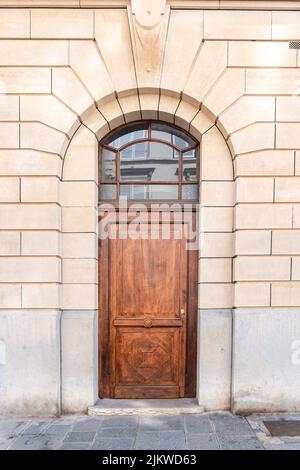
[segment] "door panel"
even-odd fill
[[[129,398],[175,398],[195,395],[193,372],[191,378],[192,382],[188,384],[187,367],[192,368],[195,364],[195,318],[194,311],[188,321],[186,314],[190,297],[188,292],[190,281],[189,269],[191,253],[186,250],[186,241],[182,235],[182,225],[174,222],[171,227],[169,239],[164,239],[162,226],[155,233],[145,223],[136,234],[135,239],[124,239],[122,232],[124,226],[117,224],[114,228],[117,234],[116,239],[110,239],[99,247],[107,266],[107,278],[100,284],[99,299],[104,301],[109,316],[105,322],[105,314],[101,317],[99,304],[100,325],[109,335],[99,332],[106,349],[99,352],[100,392],[102,397]],[[186,337],[187,323],[192,331],[188,334],[192,342],[193,357],[187,352]],[[186,355],[191,359],[191,364],[186,365]],[[192,259],[197,260],[196,252],[193,252]],[[193,296],[195,299],[196,279]],[[101,266],[98,273],[101,277]],[[101,392],[101,381],[104,387]],[[103,293],[103,286],[107,293]]]

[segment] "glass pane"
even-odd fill
[[[137,185],[131,184],[133,185],[120,185],[120,196],[127,196],[128,199],[143,200],[168,199],[169,200],[178,199],[178,185]]]
[[[138,124],[130,125],[115,132],[108,137],[102,140],[102,144],[112,146],[115,148],[119,148],[124,145],[132,141],[139,139],[146,138],[148,135],[148,127],[147,123],[142,123]]]
[[[115,152],[109,150],[104,148],[102,148],[102,180],[108,180],[114,181],[116,178],[116,173],[115,158],[116,156]]]
[[[151,134],[153,138],[157,139],[164,140],[173,144],[182,149],[195,145],[196,143],[193,138],[192,138],[180,130],[162,123],[152,123],[152,130]]]
[[[187,200],[197,200],[198,198],[198,185],[182,185],[182,199]]]
[[[191,182],[197,181],[197,175],[196,158],[196,154],[194,149],[183,154],[183,176],[182,178],[184,182],[192,181]]]
[[[99,196],[100,200],[105,200],[116,199],[117,196],[116,185],[108,184],[104,184],[100,185],[100,192]]]
[[[179,153],[172,147],[160,143],[152,142],[144,142],[142,143],[135,144],[123,150],[120,155],[120,161],[121,181],[178,181],[178,165]]]

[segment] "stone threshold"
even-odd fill
[[[181,398],[183,399],[99,399],[96,404],[88,408],[88,416],[115,415],[146,415],[150,416],[163,415],[171,415],[188,414],[203,413],[204,409],[203,406],[199,405],[196,399],[187,399]]]

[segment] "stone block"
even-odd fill
[[[51,68],[42,68],[36,67],[32,68],[20,67],[4,67],[0,69],[0,93],[51,93]]]
[[[97,258],[98,240],[97,235],[92,233],[63,233],[62,236],[62,254],[64,258],[77,258],[80,256],[83,258]]]
[[[201,258],[199,266],[200,278],[200,282],[203,283],[208,282],[206,283],[228,282],[232,281],[232,258]]]
[[[233,302],[233,284],[227,283],[221,283],[215,284],[211,283],[211,284],[200,283],[198,289],[198,295],[199,299],[198,304],[201,309],[207,309],[232,308]]]
[[[227,232],[229,233],[210,233],[200,232],[200,247],[199,245],[200,252],[200,256],[207,258],[208,257],[218,258],[219,257],[229,257],[233,256],[234,252],[234,244],[233,233]]]
[[[3,309],[21,308],[21,286],[17,284],[10,284],[4,283],[6,284],[0,284],[0,308]],[[1,393],[0,395],[0,401],[1,399]]]
[[[60,208],[55,204],[45,204],[41,205],[35,204],[2,204],[0,207],[0,230],[21,229],[60,229]]]
[[[273,69],[252,69],[250,68],[246,70],[246,94],[261,94],[265,95],[284,94],[299,94],[300,86],[300,70],[291,68]]]
[[[251,67],[296,67],[297,57],[296,50],[289,49],[286,42],[277,42],[243,41],[237,41],[233,42],[229,42],[229,52],[228,65],[233,67],[237,66],[242,67],[242,66]]]
[[[254,123],[254,124],[239,130],[233,133],[230,137],[229,142],[233,150],[234,155],[263,150],[268,149],[273,149],[275,146],[275,127],[273,123]]]
[[[275,183],[275,202],[300,202],[300,178],[294,177],[288,178],[276,178]]]
[[[83,181],[85,180],[98,181],[98,143],[94,134],[90,130],[83,126],[81,126],[77,131],[70,143],[65,157],[63,174],[64,176],[64,181],[74,181],[78,180]]]
[[[60,411],[60,312],[56,310],[40,311],[18,311],[10,310],[0,312],[0,323],[1,338],[6,344],[5,362],[1,366],[1,388],[2,392],[0,396],[1,409],[6,415],[37,416],[57,415]]]
[[[89,284],[64,284],[63,286],[62,299],[63,309],[68,310],[77,310],[86,309],[90,310],[98,308],[98,298],[97,285]]]
[[[261,281],[284,280],[290,280],[291,265],[291,261],[290,257],[276,256],[259,256],[261,257],[253,256],[240,256],[234,259],[234,277],[235,281]]]
[[[236,185],[236,202],[272,202],[274,195],[274,178],[243,178],[237,178]]]
[[[202,157],[201,166],[201,176],[202,180],[233,180],[233,168],[231,154],[219,130],[215,126],[203,135],[201,143],[202,144],[201,153]]]
[[[277,230],[272,233],[272,254],[278,254],[282,255],[287,254],[300,254],[300,230],[288,230],[280,231],[282,230]]]
[[[77,283],[86,284],[96,284],[98,278],[97,261],[94,259],[64,259],[62,264],[63,274],[63,282],[67,284]]]
[[[57,177],[45,177],[41,178],[35,177],[33,178],[29,177],[21,178],[21,201],[24,202],[59,202],[59,188],[60,182]]]
[[[0,282],[60,282],[60,259],[53,257],[0,257]]]
[[[22,308],[31,309],[39,309],[60,308],[60,285],[56,284],[46,284],[48,283],[41,284],[35,283],[37,284],[22,284]]]
[[[238,204],[236,207],[236,229],[275,229],[292,228],[292,205],[283,204]]]
[[[261,283],[251,282],[238,282],[235,284],[234,303],[234,307],[266,307],[270,306],[270,283],[266,283],[260,282]]]
[[[299,27],[300,16],[298,11],[283,11],[277,12],[275,10],[272,14],[272,39],[279,40],[279,39],[288,40],[299,39],[300,28]]]
[[[242,39],[257,40],[262,39],[264,40],[271,39],[271,11],[260,11],[258,16],[257,11],[227,11],[221,10],[223,11],[204,11],[204,39]]]
[[[97,370],[98,348],[97,315],[97,311],[90,311],[64,311],[62,317],[62,408],[65,413],[70,412],[85,412],[89,406],[94,404],[98,396]],[[79,308],[78,304],[75,308]]]
[[[21,251],[22,255],[27,256],[60,256],[61,252],[60,244],[60,240],[61,234],[57,231],[25,231],[21,233]]]
[[[259,230],[239,230],[235,232],[235,255],[267,255],[271,254],[271,231]],[[279,233],[278,231],[273,233]]]
[[[1,122],[0,125],[0,147],[3,148],[17,148],[20,146],[19,141],[19,125],[16,123],[7,123]]]
[[[237,176],[278,176],[294,175],[294,152],[285,150],[266,150],[248,154],[240,155],[235,158],[235,171]]]
[[[93,30],[93,11],[85,9],[33,9],[31,12],[31,38],[67,38],[71,39],[78,38],[91,39],[94,37]]]
[[[201,191],[200,200],[202,205],[207,206],[234,206],[234,183],[230,181],[203,181],[201,187]]]
[[[7,66],[57,66],[68,65],[68,41],[29,40],[7,40],[4,47],[0,48],[0,65]]]
[[[95,12],[95,37],[102,56],[107,67],[114,85],[114,89],[118,92],[122,90],[128,90],[136,88],[136,81],[135,72],[129,27],[127,10],[123,9],[97,9]],[[117,44],[119,47],[112,47],[112,44]]]
[[[87,206],[96,207],[98,198],[98,188],[95,182],[91,181],[92,182],[62,182],[61,193],[61,204],[66,207],[69,206]]]
[[[30,38],[30,10],[17,8],[13,9],[7,9],[1,8],[0,13],[0,24],[1,22],[0,37],[3,38]]]
[[[230,409],[231,383],[231,350],[232,344],[231,340],[232,330],[232,313],[230,309],[217,309],[209,310],[201,309],[199,313],[199,326],[198,330],[199,346],[199,354],[198,391],[197,395],[200,404],[204,406],[206,410],[225,409]],[[194,428],[192,432],[197,432]]]
[[[42,176],[55,175],[60,176],[62,163],[60,156],[43,153],[35,150],[18,149],[20,150],[0,150],[0,172],[3,176],[26,175],[30,176],[35,175]]]
[[[95,208],[89,207],[66,207],[62,209],[62,228],[63,232],[96,232],[97,226],[97,213]]]
[[[20,255],[20,249],[21,245],[20,236],[20,232],[12,231],[1,231],[0,234],[0,256]]]
[[[0,178],[0,202],[19,202],[20,198],[20,182],[19,178],[2,178],[4,177]]]
[[[200,220],[201,226],[201,230],[207,232],[231,232],[233,228],[233,207],[201,207]]]

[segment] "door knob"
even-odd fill
[[[180,311],[180,317],[184,316],[185,314],[185,310],[182,308]]]

